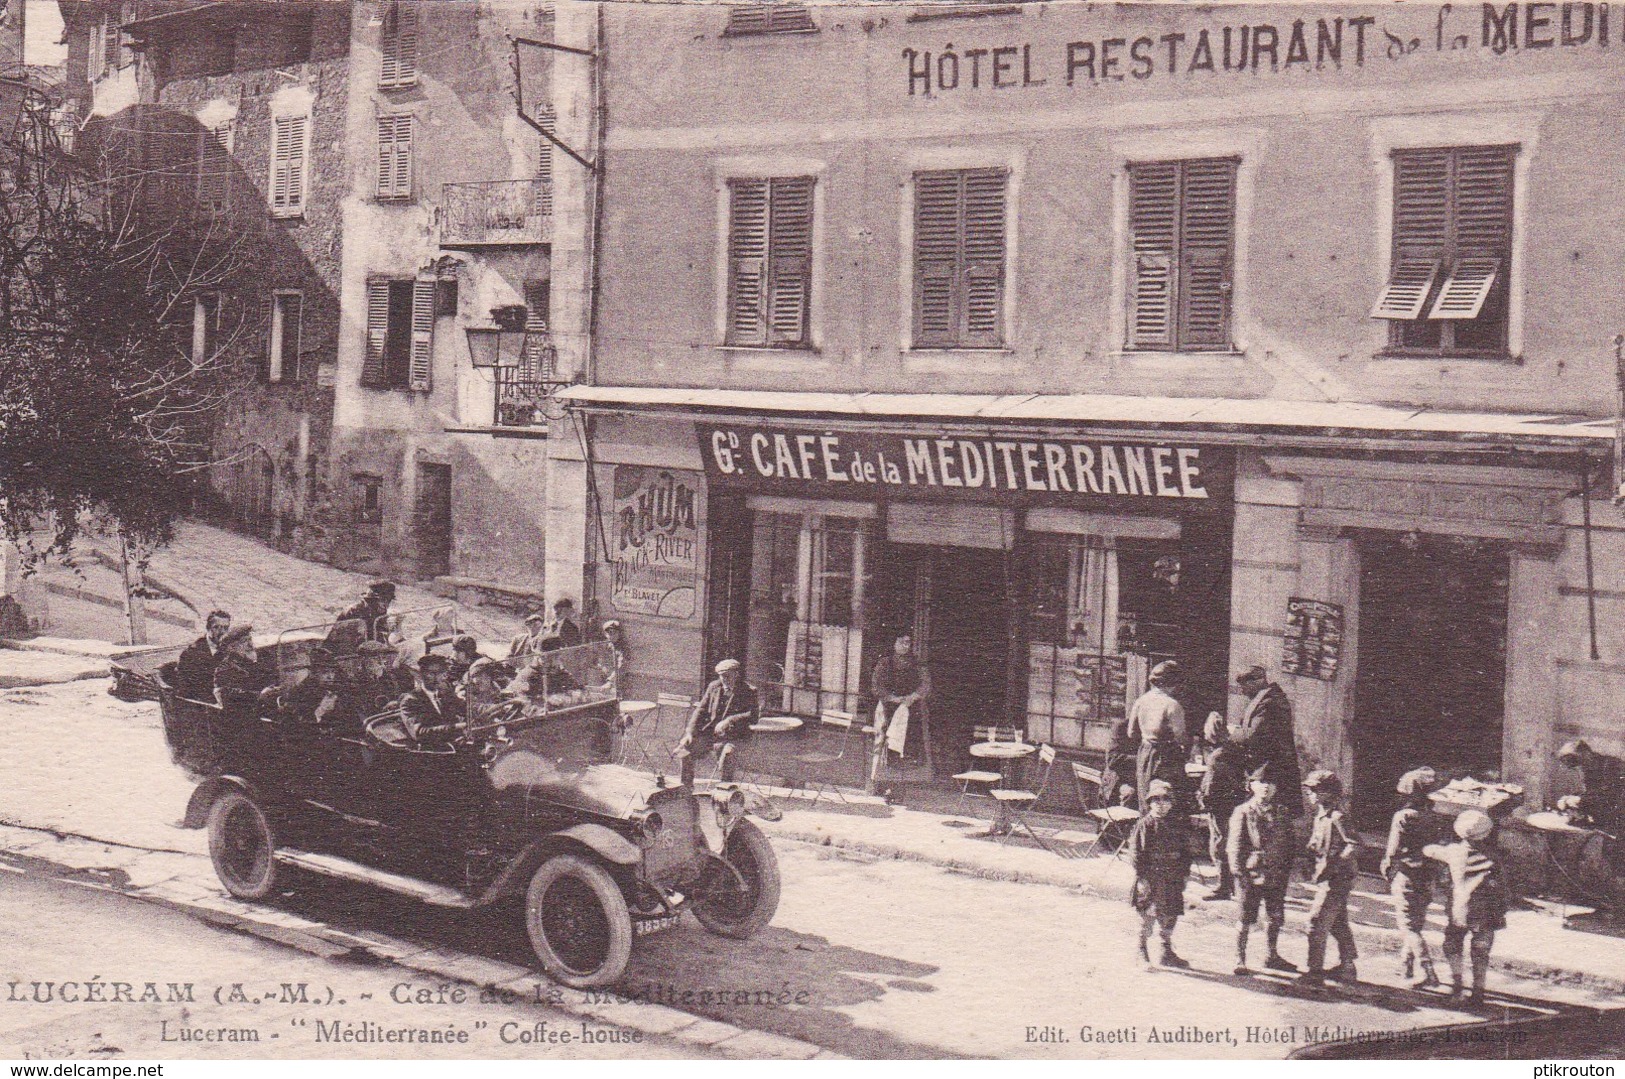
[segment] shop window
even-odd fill
[[[432,387],[433,337],[438,287],[436,278],[424,277],[413,279],[374,279],[368,282],[367,340],[360,385],[371,388],[428,392]]]
[[[811,32],[817,29],[805,4],[777,3],[753,5],[738,5],[730,8],[725,36],[741,36],[762,34]]]
[[[1129,225],[1130,231],[1129,348],[1169,351],[1228,350],[1231,346],[1230,325],[1237,161],[1233,157],[1131,164],[1129,168]]]
[[[727,341],[728,345],[791,348],[807,348],[811,275],[814,179],[810,177],[730,180],[730,191]]]
[[[1006,201],[1009,173],[1002,168],[920,172],[915,175],[914,235],[914,348],[1001,348],[1004,343],[1004,281],[1006,266]]]
[[[1508,272],[1511,260],[1513,174],[1516,145],[1408,150],[1393,152],[1393,240],[1390,277],[1371,314],[1389,322],[1389,348],[1395,353],[1425,355],[1496,355],[1507,350]]]
[[[419,16],[415,1],[391,3],[386,12],[381,37],[381,65],[378,83],[380,88],[408,87],[416,84],[418,75],[419,31]]]
[[[376,197],[382,201],[407,201],[412,198],[413,148],[413,117],[409,114],[381,116],[377,118],[377,160]]]
[[[748,657],[751,677],[767,689],[770,704],[804,716],[828,709],[854,710],[860,690],[863,640],[858,617],[868,579],[869,534],[867,521],[815,513],[757,511],[754,516],[750,653]]]

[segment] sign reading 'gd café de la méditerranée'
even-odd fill
[[[1137,443],[989,435],[901,434],[697,424],[708,480],[718,487],[803,496],[848,499],[880,498],[961,499],[1039,505],[1089,505],[1105,500],[1178,500],[1193,505],[1229,499],[1234,469],[1231,450],[1180,443]]]

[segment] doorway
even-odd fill
[[[1372,532],[1358,536],[1361,570],[1356,716],[1353,731],[1355,816],[1360,827],[1381,828],[1394,808],[1396,779],[1409,769],[1428,763],[1445,775],[1498,780],[1502,764],[1509,553],[1503,542],[1460,537]]]
[[[417,550],[417,571],[420,579],[449,575],[450,571],[452,537],[451,466],[447,464],[433,464],[420,462],[417,466],[414,534]]]

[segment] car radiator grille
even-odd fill
[[[690,875],[695,863],[695,835],[697,824],[695,817],[695,800],[686,795],[654,802],[650,808],[659,813],[663,821],[663,827],[653,846],[646,849],[644,861],[646,877],[651,883],[668,886],[682,881]]]

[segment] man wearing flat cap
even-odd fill
[[[311,650],[308,671],[298,683],[279,697],[279,712],[284,716],[309,723],[326,723],[340,705],[340,674],[333,652],[324,646],[318,646]]]
[[[1279,788],[1278,805],[1292,817],[1301,816],[1302,809],[1300,769],[1295,740],[1292,707],[1283,689],[1269,679],[1264,667],[1256,665],[1234,676],[1236,684],[1247,701],[1241,720],[1232,730],[1232,741],[1246,753],[1249,768],[1256,768],[1265,763],[1271,764],[1275,781]]]
[[[507,658],[510,665],[516,665],[530,657],[540,654],[542,640],[549,636],[546,632],[547,620],[546,615],[540,610],[533,610],[524,617],[524,631],[512,639]]]
[[[573,647],[583,643],[583,636],[574,616],[574,602],[568,597],[562,597],[553,603],[553,617],[547,628],[548,635],[558,637],[564,647]]]
[[[259,713],[262,700],[267,701],[275,694],[276,688],[270,676],[259,663],[259,657],[252,638],[253,631],[251,625],[243,624],[231,628],[220,640],[220,660],[214,669],[214,694],[220,704],[229,711]]]
[[[323,643],[336,654],[347,654],[356,652],[363,641],[387,641],[388,629],[385,619],[397,593],[395,583],[385,580],[378,580],[369,584],[366,594],[357,602],[339,614]]]
[[[694,783],[694,758],[715,750],[718,757],[718,778],[724,782],[732,781],[734,772],[733,759],[735,747],[749,740],[752,734],[751,726],[759,719],[760,706],[756,688],[743,679],[739,660],[727,658],[715,665],[716,676],[694,706],[677,749],[681,756],[681,778],[685,785]]]
[[[1180,667],[1174,660],[1157,663],[1149,675],[1150,687],[1134,703],[1129,711],[1126,735],[1129,741],[1137,741],[1139,746],[1136,762],[1136,787],[1142,806],[1152,779],[1162,779],[1175,793],[1176,810],[1183,812],[1186,779],[1184,767],[1188,751],[1186,720],[1183,708],[1170,692],[1180,678]]]
[[[1581,773],[1582,789],[1579,794],[1566,796],[1558,800],[1557,808],[1591,823],[1599,830],[1617,838],[1625,839],[1625,778],[1625,765],[1620,759],[1597,752],[1585,741],[1577,740],[1565,744],[1557,755],[1561,763]]]

